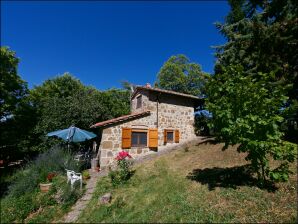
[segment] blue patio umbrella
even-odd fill
[[[52,132],[48,133],[47,136],[56,136],[60,138],[61,138],[69,143],[72,142],[82,142],[96,137],[97,136],[93,133],[76,127],[72,126],[67,129],[59,130]]]

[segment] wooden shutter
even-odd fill
[[[175,143],[179,143],[179,141],[180,135],[179,130],[175,130]]]
[[[164,130],[164,144],[168,143],[167,142],[167,130]]]
[[[131,148],[131,143],[132,129],[130,128],[122,128],[122,148],[124,149]]]
[[[158,129],[150,129],[148,130],[149,134],[149,148],[157,148],[158,146]]]

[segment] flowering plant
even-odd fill
[[[127,152],[126,151],[122,151],[118,153],[118,154],[115,158],[115,159],[117,162],[117,168],[119,168],[115,171],[112,171],[109,173],[112,183],[114,186],[125,183],[130,177],[132,172],[131,172],[130,168],[131,164],[132,163],[128,160],[133,157]]]
[[[118,161],[121,160],[128,158],[132,158],[130,154],[129,153],[125,151],[120,151],[122,152],[119,152],[115,159]]]
[[[53,177],[57,176],[56,175],[55,173],[48,173],[47,177],[47,181],[50,182],[52,182]]]

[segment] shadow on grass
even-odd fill
[[[207,184],[210,191],[214,190],[216,187],[227,188],[231,188],[235,189],[240,186],[255,186],[261,189],[267,190],[269,192],[274,192],[278,189],[272,182],[268,181],[264,184],[260,184],[257,179],[253,177],[252,172],[250,165],[245,165],[241,166],[237,166],[228,168],[218,168],[218,167],[202,169],[196,169],[191,172],[187,177],[189,179],[200,183],[204,185]]]
[[[214,139],[216,138],[212,137],[203,137],[201,142],[200,142],[197,144],[195,145],[198,146],[204,144],[209,144],[207,143],[214,145],[219,144],[217,143],[221,143],[218,141]]]

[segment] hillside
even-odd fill
[[[187,148],[182,148],[174,152],[136,166],[135,173],[127,185],[116,188],[112,187],[107,176],[98,182],[96,190],[86,209],[82,212],[78,222],[179,222],[295,222],[297,218],[297,194],[296,163],[292,168],[294,173],[288,183],[278,184],[274,187],[267,187],[262,189],[257,186],[254,178],[248,174],[248,167],[243,154],[239,154],[234,148],[230,148],[223,152],[222,145],[209,142]],[[112,201],[110,205],[99,205],[98,198],[106,192],[112,192]]]

